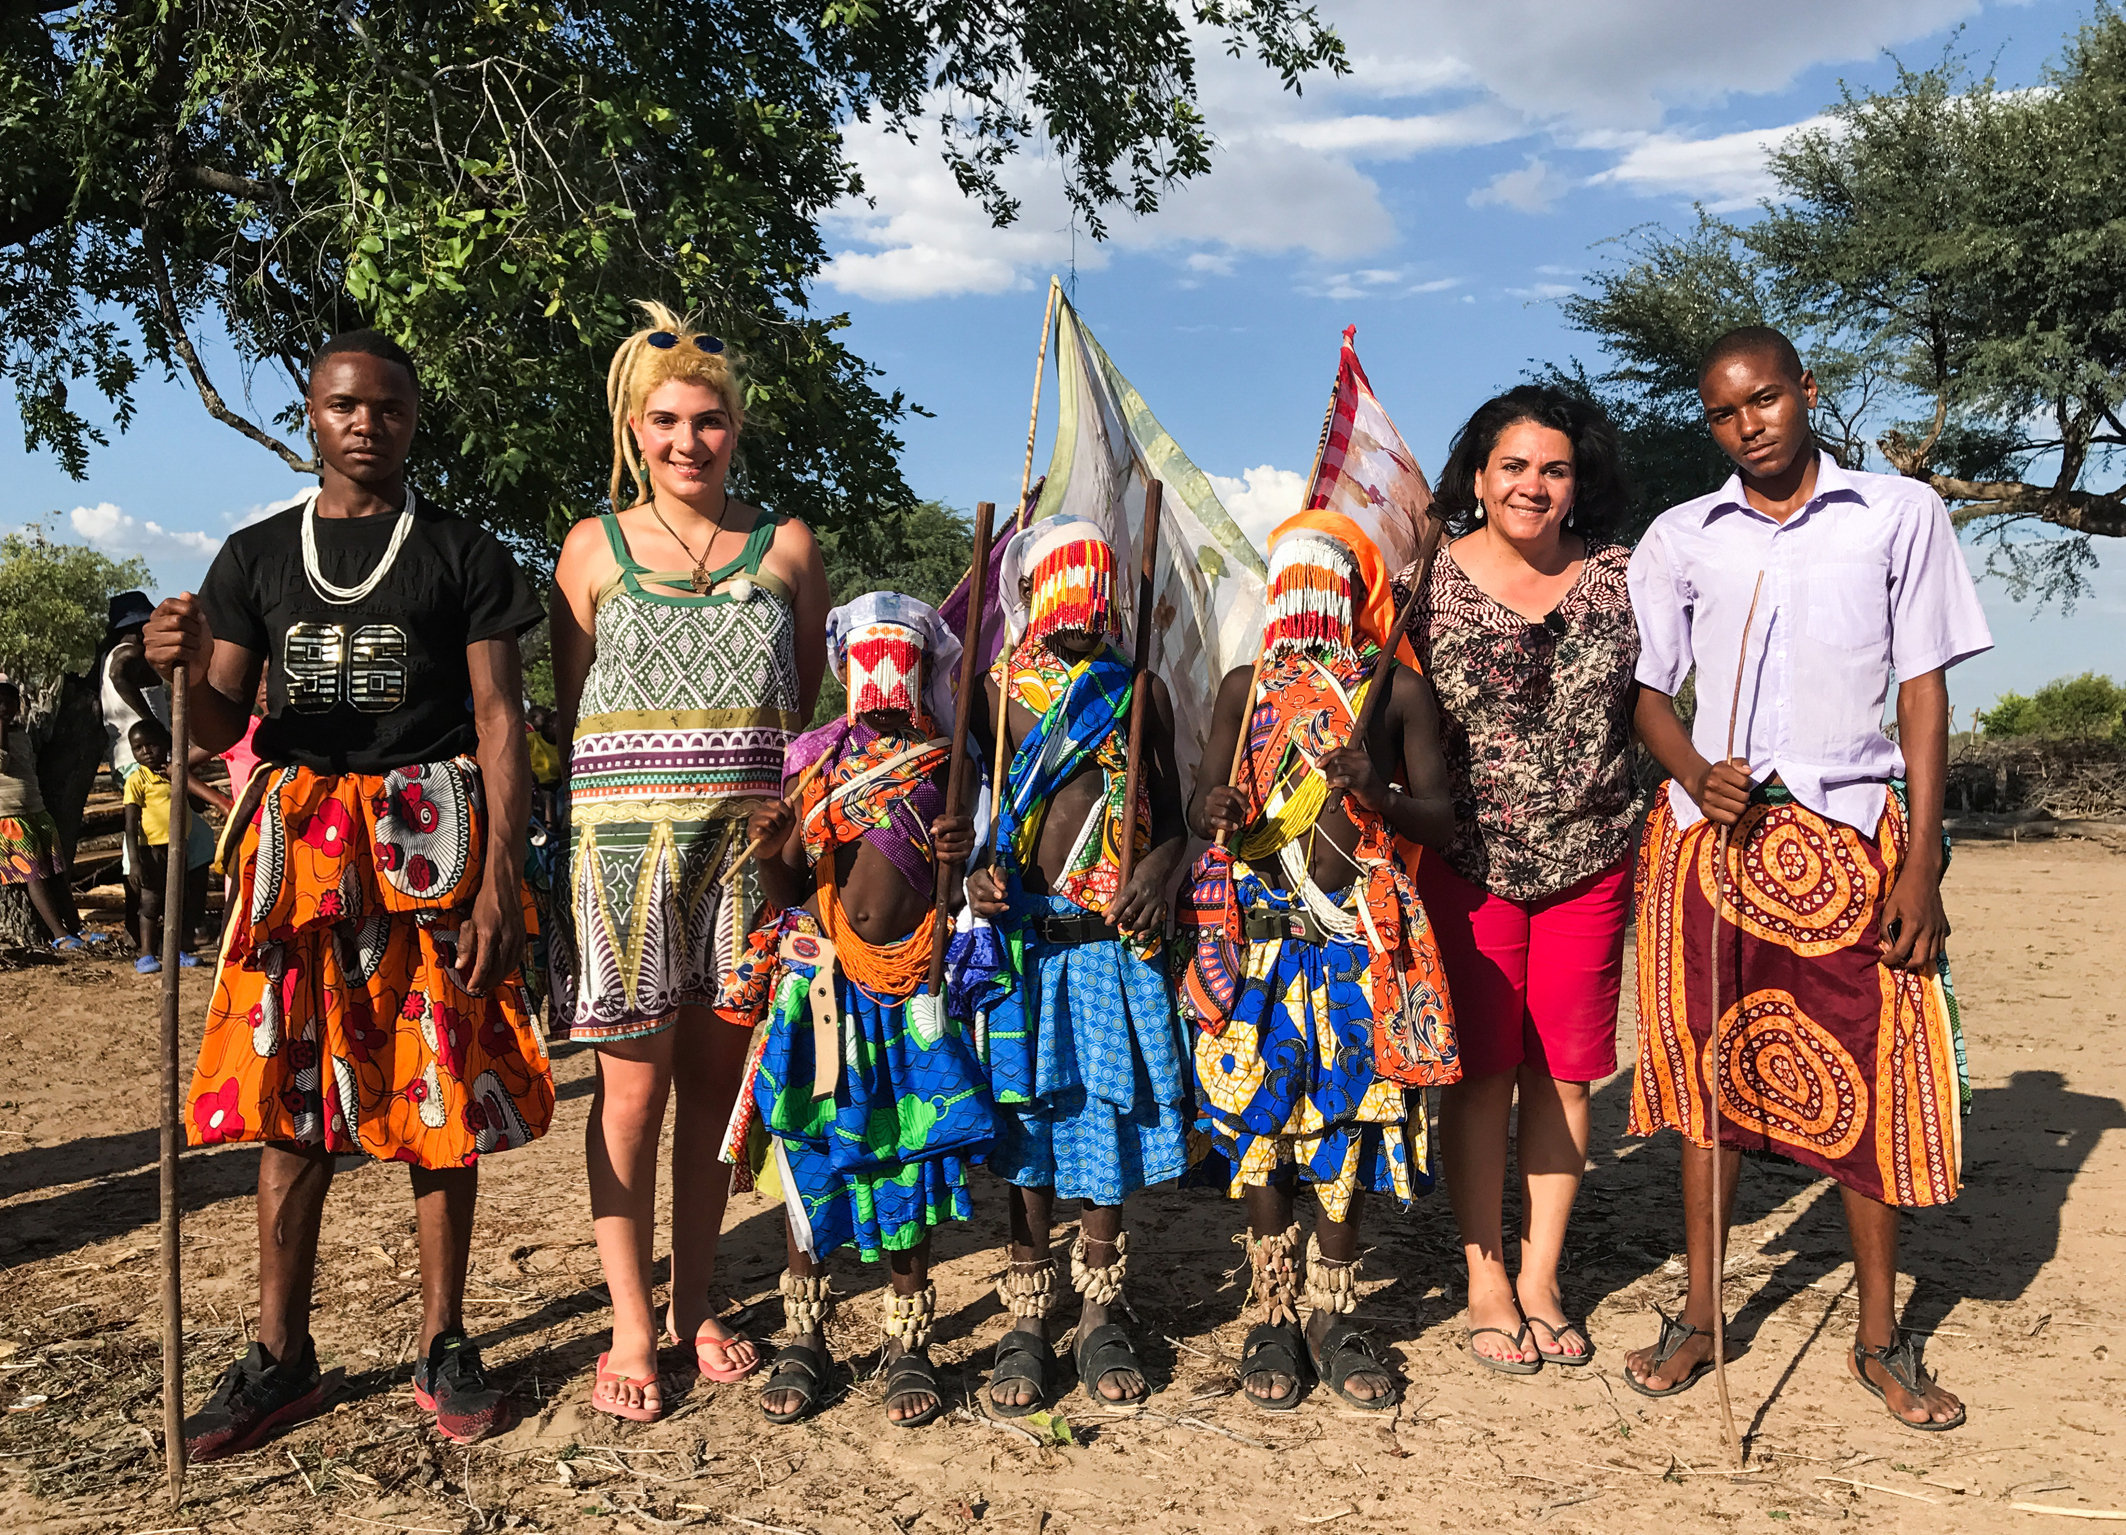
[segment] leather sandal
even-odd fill
[[[1328,1326],[1317,1350],[1310,1350],[1312,1365],[1319,1380],[1350,1406],[1368,1412],[1388,1410],[1395,1405],[1399,1393],[1388,1366],[1373,1353],[1365,1331],[1343,1316],[1337,1316]],[[1356,1374],[1377,1374],[1389,1380],[1389,1389],[1375,1397],[1360,1397],[1350,1391],[1347,1382]]]
[[[802,1344],[787,1344],[776,1351],[768,1377],[760,1389],[763,1415],[771,1424],[784,1425],[796,1422],[810,1415],[818,1406],[827,1369],[827,1361],[820,1351]],[[764,1404],[769,1395],[795,1392],[801,1399],[796,1409],[780,1412],[770,1411]]]
[[[1108,1374],[1131,1371],[1144,1381],[1144,1372],[1124,1326],[1110,1321],[1093,1330],[1075,1343],[1074,1359],[1083,1390],[1090,1399],[1103,1407],[1126,1407],[1142,1401],[1149,1395],[1149,1383],[1136,1395],[1110,1399],[1099,1393],[1098,1385]]]
[[[1669,1361],[1678,1350],[1694,1336],[1710,1336],[1709,1330],[1686,1324],[1655,1307],[1656,1313],[1661,1317],[1662,1327],[1651,1361],[1653,1368],[1658,1369]],[[1639,1394],[1652,1398],[1670,1397],[1686,1391],[1715,1367],[1709,1355],[1694,1365],[1684,1376],[1665,1388],[1655,1389],[1641,1382],[1628,1366],[1622,1371],[1626,1383]]]
[[[908,1429],[931,1423],[947,1409],[944,1394],[934,1366],[923,1349],[908,1349],[888,1363],[884,1377],[885,1404],[889,1409],[897,1399],[922,1394],[930,1395],[932,1406],[914,1415],[896,1419],[889,1416],[888,1420],[895,1428]]]
[[[1297,1407],[1305,1381],[1305,1354],[1296,1322],[1259,1324],[1250,1330],[1244,1342],[1240,1371],[1243,1393],[1250,1404],[1263,1411],[1284,1412]],[[1281,1375],[1292,1381],[1291,1389],[1281,1398],[1271,1398],[1246,1392],[1244,1388],[1250,1378],[1259,1375]]]
[[[996,1346],[988,1396],[988,1411],[997,1416],[1007,1418],[1023,1417],[1042,1410],[1049,1400],[1056,1360],[1053,1349],[1046,1339],[1015,1327],[1005,1333]],[[1000,1383],[1027,1382],[1034,1387],[1034,1399],[1023,1405],[1007,1405],[996,1401],[995,1389]]]
[[[1868,1360],[1878,1363],[1896,1384],[1916,1399],[1923,1400],[1935,1377],[1924,1368],[1915,1335],[1900,1331],[1893,1334],[1891,1343],[1882,1349],[1865,1347],[1856,1340],[1852,1349],[1852,1369],[1859,1382],[1872,1394],[1888,1406],[1886,1391],[1868,1378],[1865,1366]],[[1913,1421],[1891,1409],[1890,1416],[1904,1427],[1920,1432],[1945,1432],[1963,1426],[1968,1416],[1961,1404],[1954,1418],[1943,1421]]]

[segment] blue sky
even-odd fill
[[[1345,0],[1320,7],[1347,39],[1354,74],[1291,97],[1266,71],[1208,52],[1198,60],[1205,115],[1222,148],[1213,172],[1148,221],[1117,219],[1104,248],[1072,228],[1052,166],[1025,156],[1011,174],[1025,212],[1012,230],[994,231],[961,199],[930,145],[911,147],[859,125],[850,137],[875,202],[842,210],[827,226],[834,258],[816,292],[821,308],[849,312],[854,346],[934,417],[907,421],[905,471],[918,492],[962,507],[1015,496],[1044,291],[1050,271],[1062,274],[1082,315],[1185,449],[1214,477],[1242,523],[1260,532],[1297,501],[1344,324],[1354,324],[1372,382],[1428,470],[1436,470],[1452,430],[1482,398],[1543,360],[1599,356],[1565,325],[1555,300],[1615,251],[1602,243],[1639,225],[1688,222],[1693,201],[1746,210],[1765,189],[1763,148],[1835,99],[1840,81],[1881,86],[1893,72],[1884,50],[1923,68],[1951,47],[2011,85],[2032,83],[2087,5],[1946,0],[1797,0],[1752,11],[1695,0]],[[25,455],[10,404],[0,422],[0,527],[43,516],[62,535],[148,558],[165,591],[194,582],[225,531],[295,486],[279,462],[208,418],[185,388],[144,387],[137,425],[94,458],[86,482],[70,482],[48,458]],[[2102,542],[2096,594],[2070,617],[2014,604],[1995,583],[1981,585],[1999,646],[1953,679],[1960,712],[2063,673],[2091,668],[2126,675],[2126,552]]]

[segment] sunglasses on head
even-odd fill
[[[652,346],[662,350],[669,350],[679,345],[682,338],[669,331],[659,330],[650,333],[645,339]],[[696,335],[688,338],[702,352],[711,355],[721,354],[726,348],[722,339],[706,335]]]

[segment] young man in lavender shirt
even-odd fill
[[[1709,1369],[1716,1290],[1714,1188],[1724,1232],[1743,1148],[1776,1153],[1838,1181],[1859,1281],[1860,1322],[1847,1365],[1902,1425],[1931,1432],[1961,1426],[1965,1408],[1923,1368],[1917,1338],[1897,1329],[1894,1292],[1900,1208],[1944,1204],[1957,1197],[1966,1081],[1943,944],[1949,930],[1941,900],[1948,668],[1991,647],[1991,638],[1943,502],[1921,482],[1843,469],[1817,445],[1809,424],[1817,387],[1785,335],[1754,326],[1725,335],[1708,353],[1698,383],[1711,433],[1738,468],[1722,489],[1663,513],[1634,553],[1628,583],[1642,638],[1636,729],[1673,779],[1650,817],[1640,857],[1638,897],[1639,1055],[1630,1129],[1681,1131],[1689,1290],[1680,1319],[1665,1316],[1658,1343],[1626,1357],[1627,1382],[1647,1396],[1680,1393]],[[1672,698],[1695,665],[1698,705],[1694,729],[1685,730]],[[1894,742],[1881,727],[1893,675],[1898,728]],[[1722,1143],[1716,1186],[1712,1123]],[[1720,1093],[1714,1121],[1706,1080]]]

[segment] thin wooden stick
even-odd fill
[[[1155,577],[1164,486],[1158,478],[1148,479],[1140,541],[1140,573],[1135,630],[1121,840],[1118,856],[1116,899],[1120,899],[1134,869],[1137,794],[1141,778],[1142,739],[1146,712],[1151,649],[1154,639]]]
[[[186,1467],[183,1428],[183,1325],[181,1279],[181,1220],[178,1157],[182,1142],[179,1034],[183,942],[188,920],[184,897],[188,868],[189,720],[187,671],[182,662],[169,679],[171,714],[170,801],[163,924],[161,995],[160,1259],[161,1263],[163,1414],[166,1477],[173,1506],[181,1501]]]
[[[1026,496],[1031,483],[1031,472],[1036,443],[1040,403],[1045,373],[1046,354],[1055,326],[1055,311],[1060,292],[1060,282],[1052,274],[1044,315],[1043,328],[1038,352],[1022,475],[1020,503],[1015,526],[1023,530],[1027,515]]]
[[[1258,645],[1242,710],[1232,756],[1224,780],[1228,787],[1235,786],[1245,760],[1250,739],[1252,714],[1256,703],[1264,660],[1263,646]],[[1311,505],[1314,487],[1329,438],[1341,389],[1342,375],[1340,366],[1332,385],[1317,440],[1317,447],[1306,483],[1302,512]],[[1227,833],[1221,829],[1213,840],[1221,848],[1227,845]]]
[[[975,560],[970,574],[968,639],[962,652],[944,814],[956,816],[965,785],[967,756],[966,745],[972,710],[972,690],[976,673],[979,626],[986,591],[995,505],[985,501],[977,504],[973,539]],[[951,926],[945,910],[953,865],[940,858],[935,871],[936,916],[927,988],[933,997],[940,996]]]
[[[1715,1305],[1713,1316],[1713,1360],[1724,1438],[1739,1467],[1745,1462],[1736,1427],[1725,1367],[1725,1261],[1726,1233],[1721,1194],[1720,1084],[1725,1062],[1721,1033],[1723,1020],[1720,999],[1720,943],[1725,914],[1730,826],[1722,825],[1717,831],[1710,975],[1712,1062],[1707,1075],[1711,1140],[1712,1256]],[[1740,641],[1723,762],[1732,760],[1748,646],[1763,582],[1763,571],[1758,572]]]
[[[1421,536],[1415,577],[1391,631],[1384,641],[1374,665],[1367,697],[1354,724],[1351,744],[1367,748],[1383,707],[1396,649],[1413,620],[1445,527],[1444,518],[1429,517],[1427,527]],[[1340,793],[1334,797],[1339,803],[1342,797]]]

